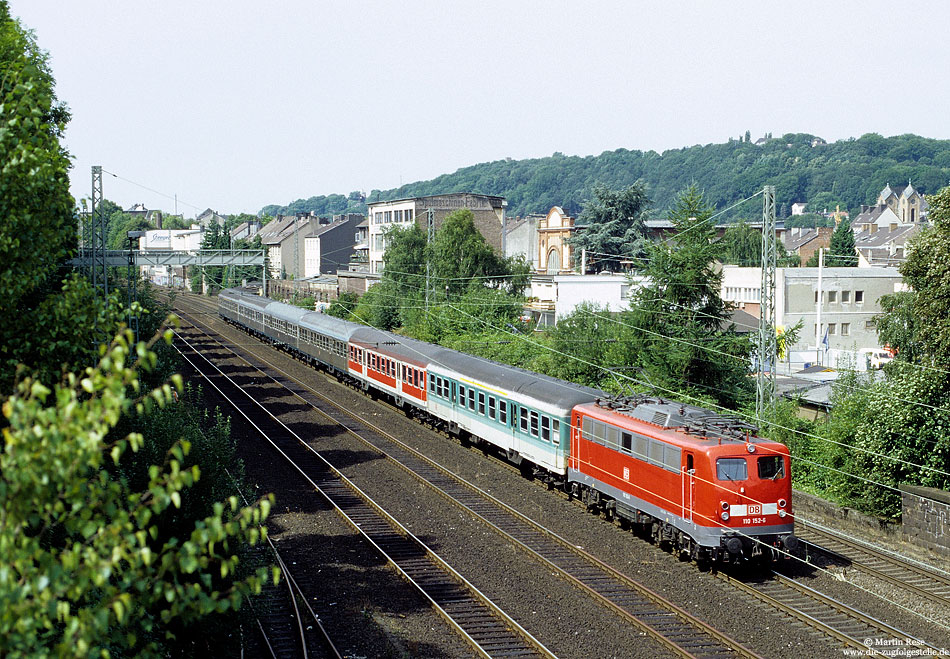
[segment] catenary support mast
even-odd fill
[[[764,186],[763,194],[762,248],[760,310],[757,357],[758,367],[756,401],[756,415],[760,425],[774,406],[775,378],[775,369],[777,361],[775,310],[776,257],[775,244],[775,186]]]

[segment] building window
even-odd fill
[[[841,323],[841,335],[844,336],[849,336],[850,334],[850,323]]]
[[[397,222],[401,222],[402,220],[403,211],[401,210],[398,210],[394,211],[394,221]]]
[[[851,302],[850,298],[851,292],[849,291],[841,291],[841,300],[842,304],[846,304]]]
[[[817,305],[819,298],[819,294],[817,290],[816,290],[814,294],[814,301]]]
[[[831,335],[836,335],[837,327],[835,323],[829,323],[828,326],[828,334]]]
[[[413,209],[409,209],[405,211],[405,220],[410,222],[413,218],[414,214],[414,210]]]
[[[855,291],[854,294],[854,299],[855,303],[860,304],[864,303],[864,292],[862,291]]]
[[[836,303],[837,301],[837,291],[828,291],[828,302],[831,303]]]
[[[381,224],[382,222],[382,214],[381,212],[378,212],[374,213],[374,223],[377,224]]]
[[[869,321],[865,321],[865,329],[870,330],[875,329],[876,327],[876,321],[872,320],[867,320]]]

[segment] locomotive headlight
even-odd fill
[[[755,447],[752,443],[748,443],[747,446],[747,451],[751,454],[755,452]]]
[[[720,516],[723,521],[728,521],[730,518],[729,512],[723,511]]]
[[[722,510],[727,511],[728,511],[729,507],[729,505],[727,502],[723,501],[722,500],[721,505]]]
[[[778,512],[778,515],[782,518],[786,517],[787,513],[784,509],[780,509]]]
[[[779,499],[777,503],[779,508],[785,508],[787,503],[785,499]]]

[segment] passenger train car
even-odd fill
[[[225,320],[279,346],[357,386],[387,397],[407,412],[436,424],[464,442],[495,448],[528,476],[536,477],[584,502],[589,509],[651,533],[654,538],[699,561],[734,561],[795,553],[799,544],[793,533],[789,454],[784,445],[754,436],[755,428],[701,408],[644,396],[618,398],[597,390],[263,298],[249,291],[230,289],[219,293],[219,313]]]

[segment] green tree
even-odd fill
[[[151,392],[140,390],[139,370],[153,367],[157,359],[145,344],[132,344],[130,332],[118,337],[99,362],[81,374],[69,374],[60,385],[50,388],[31,378],[20,380],[15,393],[3,402],[5,450],[0,455],[0,472],[4,476],[0,494],[0,550],[5,560],[0,572],[0,654],[7,656],[164,655],[160,630],[194,623],[210,614],[238,608],[245,596],[258,591],[267,574],[264,569],[245,579],[236,579],[238,545],[259,542],[271,500],[263,500],[250,507],[239,508],[236,496],[214,506],[211,515],[195,521],[185,536],[163,537],[158,521],[171,510],[179,508],[186,491],[198,480],[198,467],[182,468],[191,447],[187,441],[173,446],[163,458],[164,466],[148,467],[146,488],[130,490],[127,480],[109,477],[128,449],[139,451],[144,444],[141,433],[111,439],[110,432],[124,415],[147,413],[155,404],[166,405],[172,401],[172,388],[167,384]]]
[[[0,0],[0,318],[0,359],[9,370],[18,359],[12,348],[23,343],[17,339],[24,334],[39,335],[44,328],[29,325],[32,309],[55,293],[62,278],[59,269],[76,248],[78,223],[73,200],[69,193],[68,158],[59,141],[69,116],[66,106],[57,101],[46,54],[40,51],[31,34],[11,18],[6,0]]]
[[[722,275],[716,265],[723,249],[715,240],[717,234],[709,219],[713,211],[695,184],[682,192],[668,218],[677,230],[670,242],[654,244],[650,251],[650,259],[644,273],[648,281],[635,292],[630,311],[621,315],[628,328],[626,344],[631,355],[643,368],[648,382],[661,388],[703,397],[732,408],[747,400],[751,391],[748,369],[750,344],[746,338],[737,334],[729,321],[729,307],[720,297]]]
[[[458,295],[467,289],[471,281],[475,279],[487,285],[502,287],[519,293],[528,283],[528,269],[526,264],[498,255],[475,226],[473,212],[468,209],[462,209],[447,215],[426,250],[426,259],[432,266],[433,275],[438,287],[450,295]]]
[[[587,250],[588,268],[596,272],[607,270],[621,271],[621,261],[625,257],[634,259],[636,267],[646,254],[648,242],[645,223],[645,212],[651,203],[647,195],[646,186],[641,180],[621,190],[613,190],[604,185],[595,185],[592,198],[585,206],[577,221],[578,231],[568,242],[579,254],[583,248]]]
[[[386,247],[383,257],[383,278],[393,283],[399,293],[409,295],[424,284],[426,271],[425,263],[427,238],[425,233],[417,224],[413,223],[407,227],[393,225],[384,232]]]
[[[219,266],[190,266],[191,291],[199,294],[202,290],[202,279],[207,285],[211,291],[223,288],[229,283],[225,281],[226,268]],[[202,239],[201,250],[223,250],[230,249],[230,234],[219,224],[213,221],[206,230]]]
[[[726,229],[721,241],[724,251],[723,255],[724,263],[747,267],[758,267],[761,263],[761,232],[755,229],[743,221]]]
[[[843,219],[835,229],[832,235],[829,252],[826,257],[824,265],[828,267],[856,267],[858,260],[855,244],[854,234],[849,221]]]
[[[327,309],[326,314],[343,319],[349,319],[352,311],[356,306],[358,302],[358,296],[352,292],[342,292],[336,300],[333,300]]]
[[[950,187],[945,187],[936,194],[926,196],[931,207],[929,216],[932,226],[925,229],[913,239],[908,247],[906,260],[899,268],[904,280],[916,293],[913,302],[913,315],[916,320],[923,351],[934,364],[943,368],[950,367]]]
[[[915,315],[916,297],[916,291],[902,291],[893,294],[881,296],[879,302],[882,312],[874,318],[876,323],[879,340],[881,345],[890,347],[896,351],[898,359],[915,363],[919,362],[925,355],[925,348],[921,342],[920,334],[921,330],[920,319]]]

